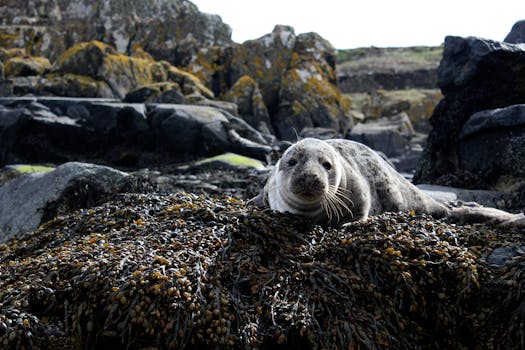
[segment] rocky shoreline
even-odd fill
[[[246,200],[257,194],[276,159],[297,137],[347,138],[366,143],[380,152],[399,170],[411,177],[440,201],[474,201],[516,212],[525,211],[525,74],[523,23],[518,21],[504,43],[480,38],[446,37],[439,69],[424,73],[437,74],[438,90],[384,91],[383,87],[407,88],[408,77],[377,69],[387,79],[343,84],[334,47],[317,33],[296,34],[290,26],[277,25],[269,35],[240,44],[230,41],[231,29],[217,16],[202,13],[188,0],[159,1],[148,8],[134,0],[124,5],[114,0],[61,2],[52,0],[35,7],[30,1],[0,6],[0,98],[0,345],[7,349],[195,349],[202,348],[269,349],[368,348],[372,349],[519,348],[523,345],[524,230],[478,225],[462,225],[411,213],[386,213],[340,227],[318,226],[294,216],[246,205]],[[360,73],[347,64],[349,74]]]

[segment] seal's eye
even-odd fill
[[[332,167],[331,163],[327,161],[324,161],[322,164],[322,165],[326,170],[330,170]]]
[[[297,160],[293,158],[289,160],[288,163],[289,166],[295,166],[297,164]]]

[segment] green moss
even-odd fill
[[[227,153],[219,155],[213,157],[202,160],[197,162],[196,165],[200,166],[206,164],[214,162],[222,162],[230,165],[235,167],[248,168],[254,168],[260,170],[265,168],[262,162],[258,160],[240,155],[233,153]]]
[[[47,172],[55,170],[55,168],[51,167],[35,165],[14,165],[16,166],[12,166],[20,173],[23,174],[30,173]]]

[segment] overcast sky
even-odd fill
[[[275,24],[285,24],[293,26],[296,34],[307,32],[316,32],[329,41],[338,49],[373,46],[384,47],[414,46],[419,45],[431,46],[440,45],[446,35],[475,36],[502,41],[517,20],[525,19],[525,0],[399,0],[238,0],[190,0],[199,7],[200,11],[220,15],[223,21],[233,27],[232,40],[241,43],[246,40],[258,38],[272,30]]]

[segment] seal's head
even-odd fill
[[[341,214],[341,206],[347,208],[338,189],[343,175],[341,160],[337,151],[330,145],[322,140],[307,138],[296,143],[287,149],[277,164],[274,174],[274,181],[268,189],[268,200],[271,208],[280,211],[287,211],[292,213],[314,218],[318,218],[325,215],[330,219]]]

